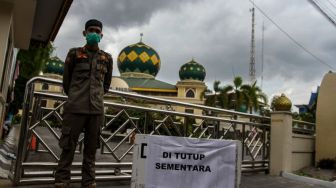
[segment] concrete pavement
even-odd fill
[[[242,177],[241,188],[325,188],[325,187],[296,181],[285,178],[278,176],[271,176],[263,174],[243,174]]]
[[[287,179],[282,177],[265,175],[266,174],[244,174],[242,177],[241,188],[285,188],[283,187],[290,188],[324,188],[324,187],[295,181]],[[98,188],[130,188],[130,186],[129,181],[126,181],[122,182],[97,182]],[[53,188],[53,185],[40,185],[18,186],[13,186],[9,180],[2,180],[4,179],[0,180],[0,188],[16,188],[14,187],[21,188]],[[74,188],[80,188],[80,183],[75,183],[71,186]]]
[[[242,177],[241,188],[299,188],[324,188],[320,186],[299,182],[281,177],[275,176],[270,176],[260,173],[262,174],[243,174]],[[20,188],[53,188],[53,185],[35,185],[17,186],[13,186],[9,180],[5,179],[0,179],[0,188],[13,188],[17,187]],[[118,188],[130,188],[130,184],[128,180],[123,182],[97,182],[99,188],[111,188],[109,187]],[[33,153],[30,158],[34,161],[46,161],[45,157],[43,157],[43,153],[39,153],[35,154]],[[74,188],[81,188],[80,183],[75,183],[71,186]],[[109,160],[107,161],[113,160],[104,156],[98,156],[102,158],[101,160],[104,161]],[[50,141],[47,143],[55,143],[51,146],[56,148],[57,142]],[[81,161],[81,156],[78,156],[78,161]],[[19,137],[14,136],[15,139]],[[42,135],[48,135],[47,133]],[[15,133],[18,134],[18,131]],[[123,152],[125,151],[121,151],[121,153]],[[131,160],[129,156],[129,160]]]

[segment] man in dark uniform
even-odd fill
[[[62,133],[59,144],[62,149],[62,151],[55,175],[55,187],[64,188],[70,187],[70,170],[79,136],[81,132],[84,132],[84,146],[82,168],[82,187],[89,188],[96,188],[95,177],[95,158],[96,150],[99,146],[99,141],[100,129],[104,121],[104,115],[103,96],[109,89],[111,81],[113,64],[111,55],[99,49],[98,44],[103,35],[102,32],[102,22],[93,19],[86,22],[83,34],[86,38],[87,44],[83,47],[70,49],[66,58],[64,66],[63,83],[64,92],[68,95],[68,99],[65,105],[64,110]]]

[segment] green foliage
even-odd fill
[[[275,111],[275,104],[276,100],[281,96],[276,95],[274,96],[273,97],[271,101],[271,104],[270,109],[273,111]]]
[[[23,117],[19,114],[17,114],[13,117],[12,121],[12,124],[20,124],[21,122],[21,118]]]
[[[13,113],[19,111],[17,110],[22,108],[23,99],[26,85],[28,81],[28,80],[34,77],[39,75],[40,71],[45,67],[46,62],[48,62],[52,53],[54,49],[54,48],[50,42],[49,44],[44,47],[43,45],[33,46],[32,44],[28,50],[20,50],[18,53],[17,57],[17,61],[20,62],[20,74],[18,78],[15,82],[14,95],[14,99],[15,99],[10,105],[10,109],[11,109]]]
[[[315,119],[314,114],[307,112],[299,114],[299,120],[310,122],[315,123]]]
[[[265,104],[267,104],[268,100],[267,96],[262,91],[256,84],[257,82],[255,81],[252,85],[246,84],[241,86],[241,89],[244,95],[245,103],[248,107],[250,111],[251,114],[254,108],[256,110],[261,110],[259,109],[260,101],[261,101]]]
[[[50,42],[49,44],[44,47],[44,46],[40,45],[36,46],[32,46],[27,50],[21,50],[18,52],[17,59],[20,63],[20,76],[27,79],[30,79],[35,76],[39,75],[40,71],[44,68],[46,63],[50,60],[50,57],[54,49],[54,48]]]
[[[216,107],[227,108],[227,101],[224,101],[228,98],[225,96],[224,96],[225,94],[220,86],[221,81],[216,80],[213,85],[214,94],[209,94],[211,95],[206,96],[205,105],[210,106]],[[211,90],[207,90],[206,93],[212,93],[212,91]]]
[[[253,109],[261,111],[260,106],[260,102],[262,102],[267,106],[268,98],[265,93],[262,92],[261,88],[258,87],[255,82],[252,84],[244,84],[242,77],[236,76],[233,81],[233,85],[228,84],[228,85],[221,87],[220,85],[221,81],[215,81],[213,85],[213,90],[214,88],[215,93],[207,96],[205,101],[205,105],[210,106],[218,107],[226,109],[234,109],[237,111],[241,111],[243,106],[248,107],[248,108],[252,114]],[[265,113],[269,113],[265,110],[264,111]]]

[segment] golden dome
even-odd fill
[[[290,99],[288,98],[283,94],[281,94],[281,96],[275,99],[274,103],[275,111],[290,111],[292,106],[292,103]]]

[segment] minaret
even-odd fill
[[[251,43],[250,56],[249,73],[251,84],[255,82],[256,81],[255,70],[255,44],[254,31],[255,33],[254,27],[255,23],[254,22],[255,18],[254,5],[253,3],[253,8],[249,10],[252,12],[252,24]]]

